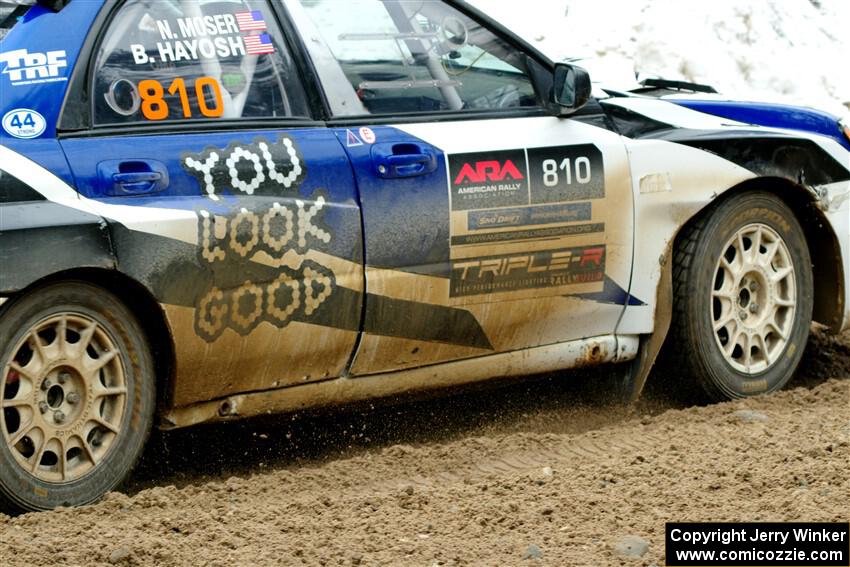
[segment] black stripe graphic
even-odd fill
[[[366,302],[366,316],[364,331],[372,334],[459,345],[492,350],[492,345],[479,323],[472,313],[462,309],[397,299],[367,293]],[[377,320],[383,324],[376,324]]]
[[[713,153],[738,165],[760,176],[782,177],[807,186],[821,185],[850,180],[850,171],[812,140],[799,138],[781,133],[771,134],[748,131],[710,131],[679,129],[650,134],[644,139],[657,139],[678,143]]]
[[[212,284],[222,289],[235,288],[247,280],[260,283],[274,281],[280,273],[279,269],[253,262],[244,264],[241,270],[219,270],[213,273],[197,261],[197,246],[165,237],[137,232],[118,224],[111,224],[113,237],[119,260],[119,269],[151,289],[155,297],[162,303],[197,308],[198,299],[207,292]],[[491,349],[492,345],[476,318],[468,310],[403,300],[372,294],[366,294],[366,318],[363,331],[379,335]],[[336,285],[327,301],[310,314],[296,311],[291,320],[354,331],[360,331],[360,306],[365,294]]]
[[[760,176],[778,176],[806,186],[820,185],[850,180],[850,170],[843,164],[835,159],[813,140],[798,137],[789,133],[742,130],[732,128],[704,130],[682,128],[652,119],[636,112],[614,105],[604,105],[621,135],[636,139],[656,139],[682,144],[709,152],[728,160]]]

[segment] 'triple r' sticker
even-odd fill
[[[10,110],[3,116],[2,123],[3,129],[10,135],[17,138],[28,139],[35,138],[41,135],[46,129],[46,121],[40,113],[30,109],[19,109]]]

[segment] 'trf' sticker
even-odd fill
[[[2,120],[2,127],[8,134],[16,138],[27,139],[35,138],[41,135],[46,129],[46,122],[43,116],[39,113],[30,109],[17,109],[9,111],[5,114]]]

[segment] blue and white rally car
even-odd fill
[[[747,124],[651,97],[592,98],[588,73],[574,65],[553,63],[510,32],[461,1],[349,0],[16,0],[3,11],[0,52],[0,500],[4,509],[38,510],[90,502],[117,485],[130,472],[154,423],[163,428],[382,397],[482,380],[593,364],[620,363],[614,394],[634,400],[663,346],[677,383],[700,385],[715,400],[775,391],[788,381],[800,360],[813,318],[837,332],[847,327],[850,247],[850,152],[839,136]]]

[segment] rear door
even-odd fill
[[[176,406],[239,392],[269,389],[341,375],[350,359],[359,330],[363,287],[361,226],[351,166],[334,133],[312,120],[310,106],[287,42],[266,0],[185,1],[129,0],[116,7],[100,44],[95,48],[90,72],[74,79],[76,92],[91,92],[89,129],[65,133],[62,143],[80,192],[109,223],[120,269],[144,285],[163,306],[175,341],[178,380],[173,393]]]
[[[626,150],[620,137],[607,128],[598,105],[591,105],[582,118],[554,118],[542,108],[547,93],[536,92],[531,74],[552,74],[522,47],[448,3],[389,0],[355,0],[343,3],[288,0],[286,4],[300,31],[323,83],[340,142],[344,143],[354,167],[363,209],[367,290],[363,338],[352,369],[354,374],[367,374],[520,349],[613,333],[628,297],[632,254],[633,202]]]

